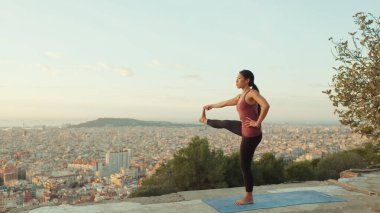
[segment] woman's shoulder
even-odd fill
[[[254,98],[261,95],[260,94],[257,90],[253,89],[251,89],[247,92],[247,96],[251,98],[252,98],[256,99]]]
[[[249,89],[249,92],[248,90],[247,95],[250,94],[255,94],[253,93],[260,94],[259,91],[258,91],[254,89]]]
[[[249,89],[251,90],[247,93],[258,93],[259,95],[259,91],[258,91],[254,89]]]

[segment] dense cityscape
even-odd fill
[[[222,149],[225,155],[239,151],[240,137],[224,129],[216,129],[206,125],[201,125],[197,127],[152,127],[140,126],[84,128],[50,127],[43,126],[30,128],[17,127],[1,128],[0,133],[1,146],[0,153],[0,209],[4,210],[23,207],[30,208],[47,205],[72,204],[95,202],[101,202],[107,200],[120,200],[128,197],[132,191],[141,186],[142,181],[154,174],[157,168],[171,158],[176,151],[187,146],[192,137],[198,136],[207,138],[211,147],[215,149]],[[255,152],[254,160],[259,160],[262,154],[269,152],[274,153],[276,157],[282,157],[286,160],[300,161],[322,158],[327,154],[358,147],[368,140],[359,135],[351,133],[348,128],[340,125],[307,125],[275,124],[269,123],[263,125],[263,139]]]

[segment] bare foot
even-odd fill
[[[246,195],[245,197],[239,200],[237,200],[235,201],[235,205],[243,205],[252,204],[254,203],[253,198],[248,198]]]
[[[207,120],[205,112],[205,110],[203,107],[202,115],[200,119],[199,118],[199,122],[206,124],[207,124]]]

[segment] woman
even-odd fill
[[[231,99],[218,103],[204,106],[203,109],[202,116],[199,120],[200,122],[211,126],[215,128],[224,128],[238,135],[242,136],[240,147],[240,165],[243,175],[246,193],[242,199],[234,201],[236,205],[254,204],[252,192],[253,190],[253,178],[251,170],[251,164],[254,152],[255,152],[256,148],[261,141],[262,137],[261,124],[264,119],[265,118],[270,107],[265,98],[261,96],[257,87],[254,82],[254,76],[252,72],[248,70],[243,70],[238,73],[236,81],[236,87],[242,89],[242,93]],[[234,106],[235,104],[241,121],[229,120],[206,119],[205,110],[210,110],[214,108],[221,108],[227,106]]]

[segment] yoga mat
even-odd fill
[[[345,199],[312,190],[305,190],[301,191],[286,192],[276,193],[254,194],[254,203],[245,205],[238,205],[234,204],[235,200],[239,200],[244,196],[238,195],[226,197],[221,197],[209,199],[203,199],[201,200],[215,209],[219,212],[224,213],[244,211],[250,210],[272,208],[304,204],[309,204],[331,202],[339,202],[346,201]]]

